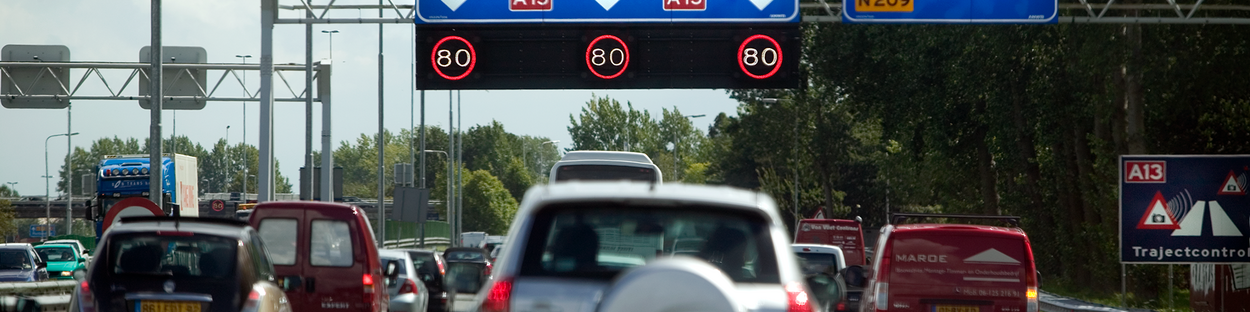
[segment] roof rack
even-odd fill
[[[222,224],[226,225],[245,226],[250,224],[240,220],[224,218],[185,218],[170,216],[137,216],[135,217],[125,217],[121,218],[121,223],[138,222],[157,222],[161,221],[174,222],[186,221],[190,222]]]
[[[984,215],[949,214],[935,214],[913,213],[891,213],[890,224],[897,224],[902,223],[908,219],[943,218],[971,219],[994,220],[1004,221],[1013,227],[1019,227],[1020,216]]]

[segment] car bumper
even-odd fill
[[[407,294],[395,295],[390,298],[388,311],[397,312],[423,312],[421,308],[422,303],[418,301],[418,298],[416,294],[409,293]]]

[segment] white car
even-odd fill
[[[799,243],[791,245],[791,249],[798,256],[800,267],[806,277],[812,278],[820,274],[838,274],[847,267],[843,251],[840,247],[832,245]],[[821,302],[820,311],[856,311],[862,290],[855,287],[841,287],[846,290],[845,300],[837,302]],[[809,281],[809,285],[814,283]]]
[[[561,311],[565,312],[666,311],[812,312],[817,305],[800,270],[773,200],[763,193],[726,187],[618,181],[614,182],[572,182],[535,186],[526,193],[492,272],[492,277],[477,295],[472,310],[485,312],[508,311]],[[840,294],[832,293],[826,300],[840,300]],[[683,248],[672,248],[680,240]]]

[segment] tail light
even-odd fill
[[[363,302],[368,303],[374,302],[374,282],[373,278],[371,274],[366,273],[362,275],[362,279],[363,289],[362,298]]]
[[[492,271],[492,264],[488,262],[485,267],[484,273],[486,276],[490,276]]]
[[[508,312],[510,299],[512,292],[513,280],[509,278],[505,278],[497,281],[493,284],[481,306],[480,311],[483,312]]]
[[[874,292],[875,296],[874,300],[875,304],[875,308],[879,311],[883,311],[888,310],[889,306],[888,302],[889,298],[889,280],[892,251],[892,242],[887,242],[881,251],[880,261],[877,272],[874,272],[875,286]]]
[[[1035,312],[1039,311],[1038,280],[1036,266],[1032,254],[1031,247],[1026,238],[1025,243],[1027,258],[1029,263],[1028,268],[1029,272],[1026,272],[1026,287],[1025,296],[1027,301],[1026,312]]]
[[[265,290],[259,287],[253,287],[250,293],[248,294],[247,299],[240,311],[243,312],[255,312],[259,310],[260,302],[264,294]]]
[[[786,285],[785,289],[787,293],[789,305],[788,306],[788,312],[815,312],[814,307],[803,284],[797,282],[793,282]]]
[[[415,283],[412,279],[406,279],[404,283],[400,288],[398,294],[416,293],[417,289],[417,285]]]
[[[94,296],[89,286],[88,281],[83,280],[80,285],[78,304],[81,312],[96,312]]]
[[[836,310],[839,311],[845,311],[846,309],[846,303],[844,302],[839,302],[836,307]]]
[[[436,262],[439,270],[440,276],[445,276],[445,270],[444,263],[440,261],[438,262]]]
[[[875,282],[875,288],[874,293],[876,294],[875,303],[875,308],[879,311],[883,311],[888,310],[888,297],[889,287],[888,283],[884,282]]]

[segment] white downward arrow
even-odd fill
[[[619,0],[594,0],[598,3],[606,10],[610,10]],[[752,0],[755,1],[757,0]],[[770,1],[772,0],[767,0]]]
[[[467,1],[468,0],[442,0],[442,2],[448,6],[452,11],[456,11],[463,3]],[[756,0],[751,0],[754,1],[758,1]]]
[[[769,5],[772,1],[773,0],[750,0],[750,2],[754,4],[759,10],[762,10]]]

